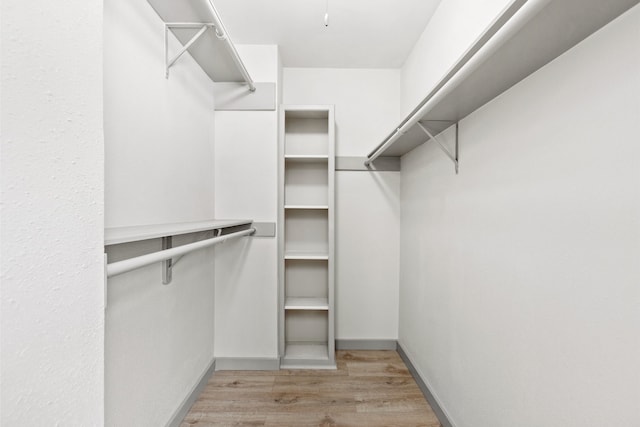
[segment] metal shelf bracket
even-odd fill
[[[209,28],[214,28],[216,35],[219,39],[223,39],[227,36],[219,34],[218,30],[213,23],[165,23],[164,45],[165,49],[165,78],[169,78],[169,70],[175,63]],[[169,59],[169,50],[168,35],[171,28],[200,28],[198,32],[187,42],[173,58]]]
[[[452,154],[449,150],[444,144],[438,137],[433,135],[432,133],[422,122],[418,121],[417,124],[426,134],[429,138],[437,143],[440,148],[450,160],[454,163],[455,167],[455,173],[458,174],[459,172],[459,160],[458,153],[459,155],[458,146],[458,122],[455,122],[455,142],[454,151]]]
[[[165,286],[171,283],[172,277],[173,259],[168,259],[163,261],[162,262],[162,281]],[[171,249],[172,247],[172,239],[171,235],[166,237],[162,237],[162,250]]]
[[[162,261],[162,281],[164,285],[170,284],[172,280],[172,270],[176,265],[185,255],[181,255],[173,260],[173,258]],[[171,249],[172,247],[172,239],[171,235],[166,237],[162,237],[162,250]],[[222,236],[223,228],[213,229],[214,237],[218,237]]]

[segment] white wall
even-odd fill
[[[277,338],[277,238],[251,237],[228,243],[216,248],[216,312],[215,357],[278,359]],[[216,123],[215,172],[216,218],[247,218],[259,222],[277,222],[277,133],[278,117],[276,111],[217,111],[215,119]],[[253,79],[257,82],[275,82],[279,85],[278,77],[280,65],[278,48],[274,45],[238,45],[237,49]]]
[[[102,2],[81,0],[62,2],[4,0],[1,5],[1,77],[0,213],[1,349],[1,407],[0,424],[8,426],[60,425],[73,426],[99,426],[103,421],[104,286],[103,281],[103,194],[102,73]]]
[[[639,426],[640,361],[640,287],[640,147],[638,143],[640,108],[640,5],[462,121],[460,125],[461,174],[456,176],[449,160],[431,143],[421,146],[402,158],[402,216],[400,314],[400,341],[456,426]]]
[[[202,220],[214,218],[214,107],[213,84],[191,57],[185,55],[171,68],[169,80],[164,77],[163,23],[145,0],[105,0],[104,5],[105,82],[106,222],[107,227]],[[158,426],[166,424],[213,359],[214,311],[214,250],[209,249],[185,255],[174,268],[172,284],[164,286],[161,281],[161,265],[157,264],[109,279],[106,331],[106,426]],[[160,238],[149,241],[110,247],[108,253],[110,262],[161,249]],[[174,246],[206,237],[202,234],[174,238]],[[179,43],[171,37],[171,50],[178,50]]]
[[[213,155],[214,127],[213,112],[214,106],[213,83],[189,55],[183,55],[170,70],[169,79],[164,76],[164,24],[145,0],[126,1],[120,0],[105,0],[105,123],[106,179],[106,227],[193,221],[212,218],[214,211]],[[181,45],[171,36],[171,52],[177,51]]]
[[[413,110],[489,25],[513,0],[486,0],[480,1],[458,0],[442,0],[431,19],[406,60],[402,68],[401,93],[401,111],[404,116]]]
[[[283,79],[283,103],[288,104],[333,104],[336,109],[336,156],[365,156],[376,144],[382,140],[399,121],[399,107],[400,71],[395,69],[348,69],[284,68]]]
[[[387,172],[341,171],[336,173],[336,339],[397,339],[398,305],[400,207],[399,203],[400,172]],[[284,104],[334,104],[336,120],[336,155],[363,157],[399,122],[399,70],[312,69],[284,68]]]

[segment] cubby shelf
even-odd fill
[[[328,210],[328,205],[286,205],[283,207],[287,210]]]
[[[285,310],[329,310],[328,300],[327,298],[307,297],[287,297],[285,300]]]
[[[285,260],[329,260],[329,253],[305,252],[298,252],[292,251],[290,252],[285,252],[284,257]]]
[[[284,360],[287,361],[329,361],[327,344],[323,342],[291,342],[286,345]]]
[[[305,163],[310,162],[308,163],[315,162],[324,162],[328,161],[328,155],[284,155],[285,161],[292,162],[301,162]]]

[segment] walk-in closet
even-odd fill
[[[0,426],[156,427],[274,426],[416,427],[640,427],[640,31],[639,0],[69,0],[65,2],[2,0],[0,58]]]

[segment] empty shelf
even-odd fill
[[[323,360],[328,361],[328,348],[327,343],[305,342],[291,342],[286,345],[284,360],[309,361],[321,361]]]
[[[285,205],[285,209],[294,210],[303,210],[307,209],[312,210],[326,210],[329,208],[328,205]]]
[[[329,310],[328,300],[327,298],[309,297],[288,297],[285,301],[285,310]]]
[[[295,162],[324,162],[328,161],[328,155],[285,155],[285,160]]]
[[[289,251],[291,252],[286,252],[284,256],[285,260],[328,260],[329,257],[327,253],[311,252],[303,252]]]

